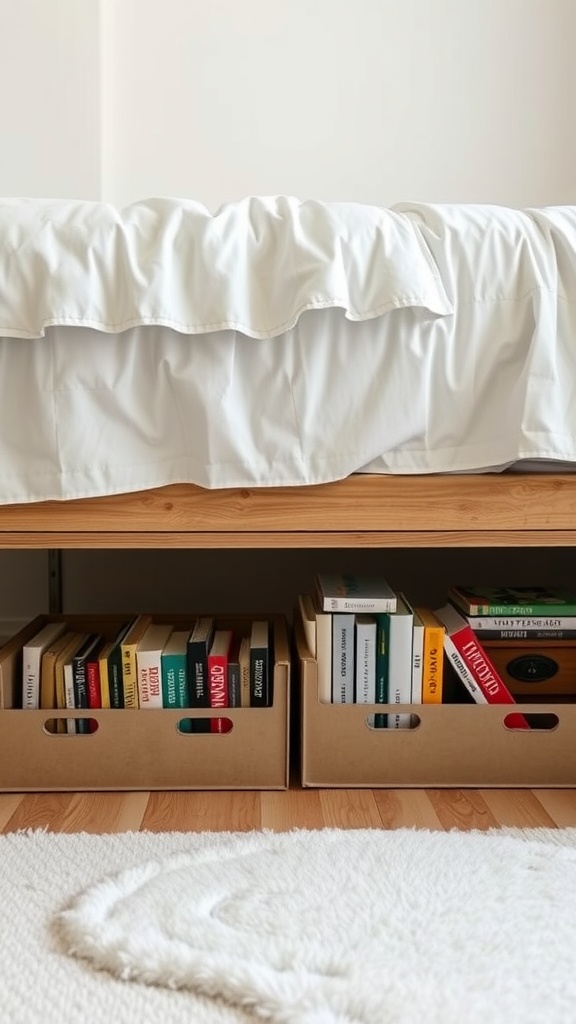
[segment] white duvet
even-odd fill
[[[278,198],[253,198],[227,205],[213,215],[196,202],[151,199],[119,211],[103,203],[0,200],[0,503],[93,496],[190,481],[208,487],[305,484],[334,480],[359,471],[415,474],[500,469],[525,460],[576,462],[575,370],[572,353],[576,343],[576,206],[519,211],[495,206],[403,204],[394,209]]]

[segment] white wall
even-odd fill
[[[153,195],[193,197],[212,209],[247,194],[279,194],[390,205],[401,200],[494,202],[518,206],[576,202],[576,134],[574,128],[576,8],[575,0],[0,0],[0,144],[0,194],[102,199],[121,205]],[[175,582],[172,601],[191,606],[217,599],[208,577],[229,597],[229,607],[269,595],[270,579],[285,580],[284,607],[316,563],[312,554],[208,553],[122,555],[123,577],[133,578],[138,603],[165,606],[167,596],[159,593],[168,572]],[[120,587],[119,555],[69,553],[64,556],[66,608],[127,603],[131,595]],[[47,605],[46,558],[42,552],[1,553],[0,616],[34,613]],[[318,557],[327,568],[341,556],[325,552]],[[422,576],[418,555],[412,555],[414,577]],[[556,552],[555,576],[567,562]],[[529,568],[520,565],[516,579],[529,577]],[[441,562],[447,575],[455,571],[445,557]],[[366,551],[354,557],[373,559]]]

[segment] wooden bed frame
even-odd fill
[[[337,482],[312,486],[209,490],[192,485],[173,485],[146,491],[97,498],[0,506],[0,548],[262,548],[417,547],[531,547],[576,545],[576,474],[505,474],[393,476],[358,474]]]

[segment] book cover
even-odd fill
[[[174,627],[170,624],[152,622],[147,628],[137,644],[136,651],[136,659],[138,698],[138,705],[140,709],[157,709],[163,707],[162,690],[162,666],[161,662],[162,652]]]
[[[393,704],[410,704],[412,691],[413,657],[413,611],[405,598],[399,594],[396,611],[389,616],[389,694],[388,703]],[[388,713],[387,720],[387,727],[392,729],[409,728],[411,723],[411,717],[409,713]]]
[[[332,702],[340,704],[354,703],[355,699],[355,615],[351,613],[344,613],[338,612],[331,615],[332,623]]]
[[[148,627],[152,622],[152,616],[148,614],[139,614],[132,622],[128,630],[123,637],[120,644],[121,652],[123,700],[123,708],[135,709],[139,707],[137,670],[136,654],[137,646]]]
[[[267,620],[256,620],[251,624],[250,643],[250,707],[268,707],[272,705],[272,681],[270,675],[270,651],[269,624]]]
[[[189,637],[187,658],[190,695],[190,703],[192,707],[208,708],[210,705],[208,675],[208,652],[212,642],[216,626],[215,618],[211,616],[203,616],[198,618]],[[210,731],[210,724],[209,719],[195,719],[194,731],[201,733]]]
[[[208,680],[210,707],[220,709],[229,707],[229,698],[227,681],[228,671],[228,660],[234,632],[230,629],[215,629],[212,644],[208,653]],[[220,732],[229,731],[228,719],[223,718],[211,718],[210,723],[210,732]]]
[[[507,704],[516,704],[515,700],[499,673],[464,616],[451,604],[447,603],[442,608],[435,610],[436,617],[445,625],[444,650],[455,671],[476,703]],[[510,715],[510,726],[516,728],[529,728],[528,722],[522,713]]]
[[[442,703],[443,695],[444,639],[445,627],[432,610],[425,607],[417,606],[415,611],[419,616],[424,625],[424,633],[422,677],[422,704]]]
[[[532,616],[576,616],[576,594],[563,589],[544,586],[504,586],[482,587],[455,585],[448,590],[448,599],[467,616],[511,616],[515,617]]]
[[[40,708],[57,708],[56,693],[56,684],[55,671],[57,659],[65,648],[69,645],[74,635],[71,631],[65,631],[44,649],[41,658],[40,693]]]
[[[247,635],[241,638],[239,654],[240,674],[240,691],[241,707],[250,707],[250,637]]]
[[[90,633],[84,644],[72,658],[72,665],[74,700],[75,709],[86,709],[90,708],[88,688],[88,675],[87,666],[90,658],[97,655],[98,651],[102,645],[103,639],[99,633]],[[90,729],[90,719],[76,719],[76,733],[87,733]]]
[[[386,704],[388,700],[389,684],[389,651],[390,617],[389,613],[376,614],[377,627],[376,672],[376,684],[375,703]],[[375,728],[387,728],[387,714],[375,714],[373,724]]]
[[[316,574],[315,582],[321,610],[327,612],[349,612],[353,613],[372,612],[393,612],[397,605],[397,597],[385,578],[379,575],[329,574]]]
[[[51,622],[43,626],[34,637],[25,643],[22,650],[22,708],[37,709],[40,705],[40,692],[41,658],[45,649],[67,629],[66,622]]]
[[[240,663],[239,659],[241,639],[240,635],[234,634],[228,660],[228,672],[227,679],[229,707],[234,708],[241,707]]]
[[[376,695],[376,659],[377,627],[376,618],[372,615],[359,613],[355,617],[355,693],[356,703],[374,704]]]

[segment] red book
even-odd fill
[[[233,637],[233,630],[215,630],[214,638],[208,654],[208,683],[210,707],[217,708],[225,708],[229,706],[228,683],[228,660]],[[230,730],[225,724],[227,719],[210,719],[210,732],[223,732]]]
[[[466,619],[449,603],[434,612],[437,618],[445,625],[444,650],[450,662],[476,703],[501,704],[516,704],[515,700]],[[511,728],[527,729],[531,727],[522,713],[507,715],[507,721]]]

